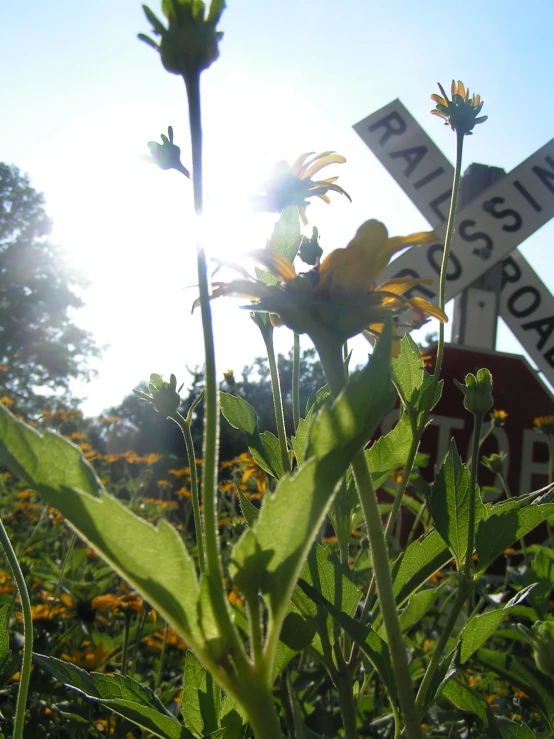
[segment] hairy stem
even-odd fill
[[[200,508],[195,454],[194,445],[189,422],[177,411],[169,417],[181,428],[185,442],[189,464],[193,514],[198,552],[199,567],[200,573],[205,573],[205,560],[202,523]]]
[[[206,568],[214,582],[221,582],[222,572],[219,556],[219,546],[216,516],[217,467],[219,432],[219,391],[216,378],[215,350],[209,291],[206,257],[201,241],[201,233],[199,233],[197,244],[197,260],[201,315],[204,341],[205,359],[204,432],[203,457],[202,492],[204,512],[204,530],[206,550]],[[200,78],[199,71],[188,75],[185,79],[189,105],[189,116],[192,148],[194,205],[199,229],[203,208],[202,139],[201,106],[200,101]]]
[[[457,139],[456,156],[456,160],[453,181],[452,195],[451,199],[441,267],[439,286],[439,308],[444,311],[446,300],[446,281],[448,262],[454,228],[458,197],[461,173],[463,146],[463,134],[456,132]],[[439,339],[436,359],[433,377],[435,388],[439,381],[444,351],[445,336],[444,323],[440,322],[439,327]]]
[[[293,423],[295,432],[297,430],[300,418],[300,396],[299,392],[300,380],[300,338],[298,334],[294,332],[293,355],[292,384],[292,403]]]
[[[272,388],[274,407],[277,430],[282,462],[285,473],[290,472],[290,461],[287,444],[282,395],[278,369],[273,340],[273,327],[270,325],[261,331],[266,347],[269,364]]]
[[[21,602],[23,618],[24,637],[22,661],[20,675],[13,734],[13,739],[22,739],[25,720],[25,714],[32,661],[33,643],[33,626],[30,600],[25,580],[18,560],[2,521],[0,520],[0,544],[5,554],[14,579],[17,585]]]

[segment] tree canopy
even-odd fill
[[[30,185],[28,177],[21,175],[16,167],[0,163],[0,394],[8,397],[29,414],[70,400],[69,384],[73,378],[88,379],[87,359],[98,354],[92,335],[73,323],[72,312],[83,304],[77,292],[87,284],[77,273],[66,265],[61,249],[50,240],[52,225],[44,210],[44,197]]]

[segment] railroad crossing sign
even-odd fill
[[[554,138],[525,161],[458,212],[447,271],[446,300],[453,298],[502,259],[502,276],[500,298],[500,314],[547,379],[554,385],[554,299],[549,290],[516,248],[526,239],[554,216]],[[444,237],[453,178],[453,166],[398,99],[354,125],[356,131],[426,218],[440,237]],[[439,242],[429,246],[409,249],[389,266],[383,277],[427,277],[430,271],[440,274],[443,245]],[[420,286],[413,289],[428,300],[437,301],[437,290],[430,286]]]

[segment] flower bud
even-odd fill
[[[554,621],[537,621],[530,630],[526,626],[518,625],[518,629],[533,648],[536,665],[540,672],[549,676],[554,677]]]
[[[161,413],[166,416],[171,416],[174,412],[178,410],[181,404],[181,399],[176,388],[176,377],[172,374],[169,382],[165,382],[159,374],[151,374],[148,388],[150,395],[139,389],[133,389],[134,394],[141,399],[151,403],[156,411]]]
[[[471,413],[478,415],[484,414],[492,408],[494,404],[492,393],[492,386],[493,382],[491,373],[488,369],[483,368],[478,371],[476,376],[470,373],[466,375],[465,381],[465,385],[454,379],[456,386],[464,393],[464,407]]]
[[[494,453],[489,456],[483,456],[482,461],[485,466],[494,473],[500,475],[504,475],[504,464],[507,456],[505,452],[498,453]]]

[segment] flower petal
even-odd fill
[[[303,167],[306,158],[314,154],[314,152],[306,152],[308,153],[301,154],[293,163],[290,169],[292,174],[299,176],[300,169]]]
[[[448,316],[437,306],[421,298],[415,297],[410,299],[410,301],[414,306],[423,312],[427,315],[432,316],[444,323],[448,322]]]
[[[294,280],[297,276],[295,269],[289,260],[281,254],[273,249],[261,249],[250,252],[249,256],[257,262],[264,268],[273,274],[284,282]]]
[[[331,164],[338,164],[345,163],[347,159],[343,156],[335,153],[330,153],[326,156],[324,156],[314,163],[301,175],[302,179],[311,179],[314,174],[315,174],[323,168]]]
[[[398,295],[402,295],[407,291],[416,286],[424,284],[433,284],[433,279],[398,278],[394,278],[386,281],[376,288],[376,292],[384,291]]]

